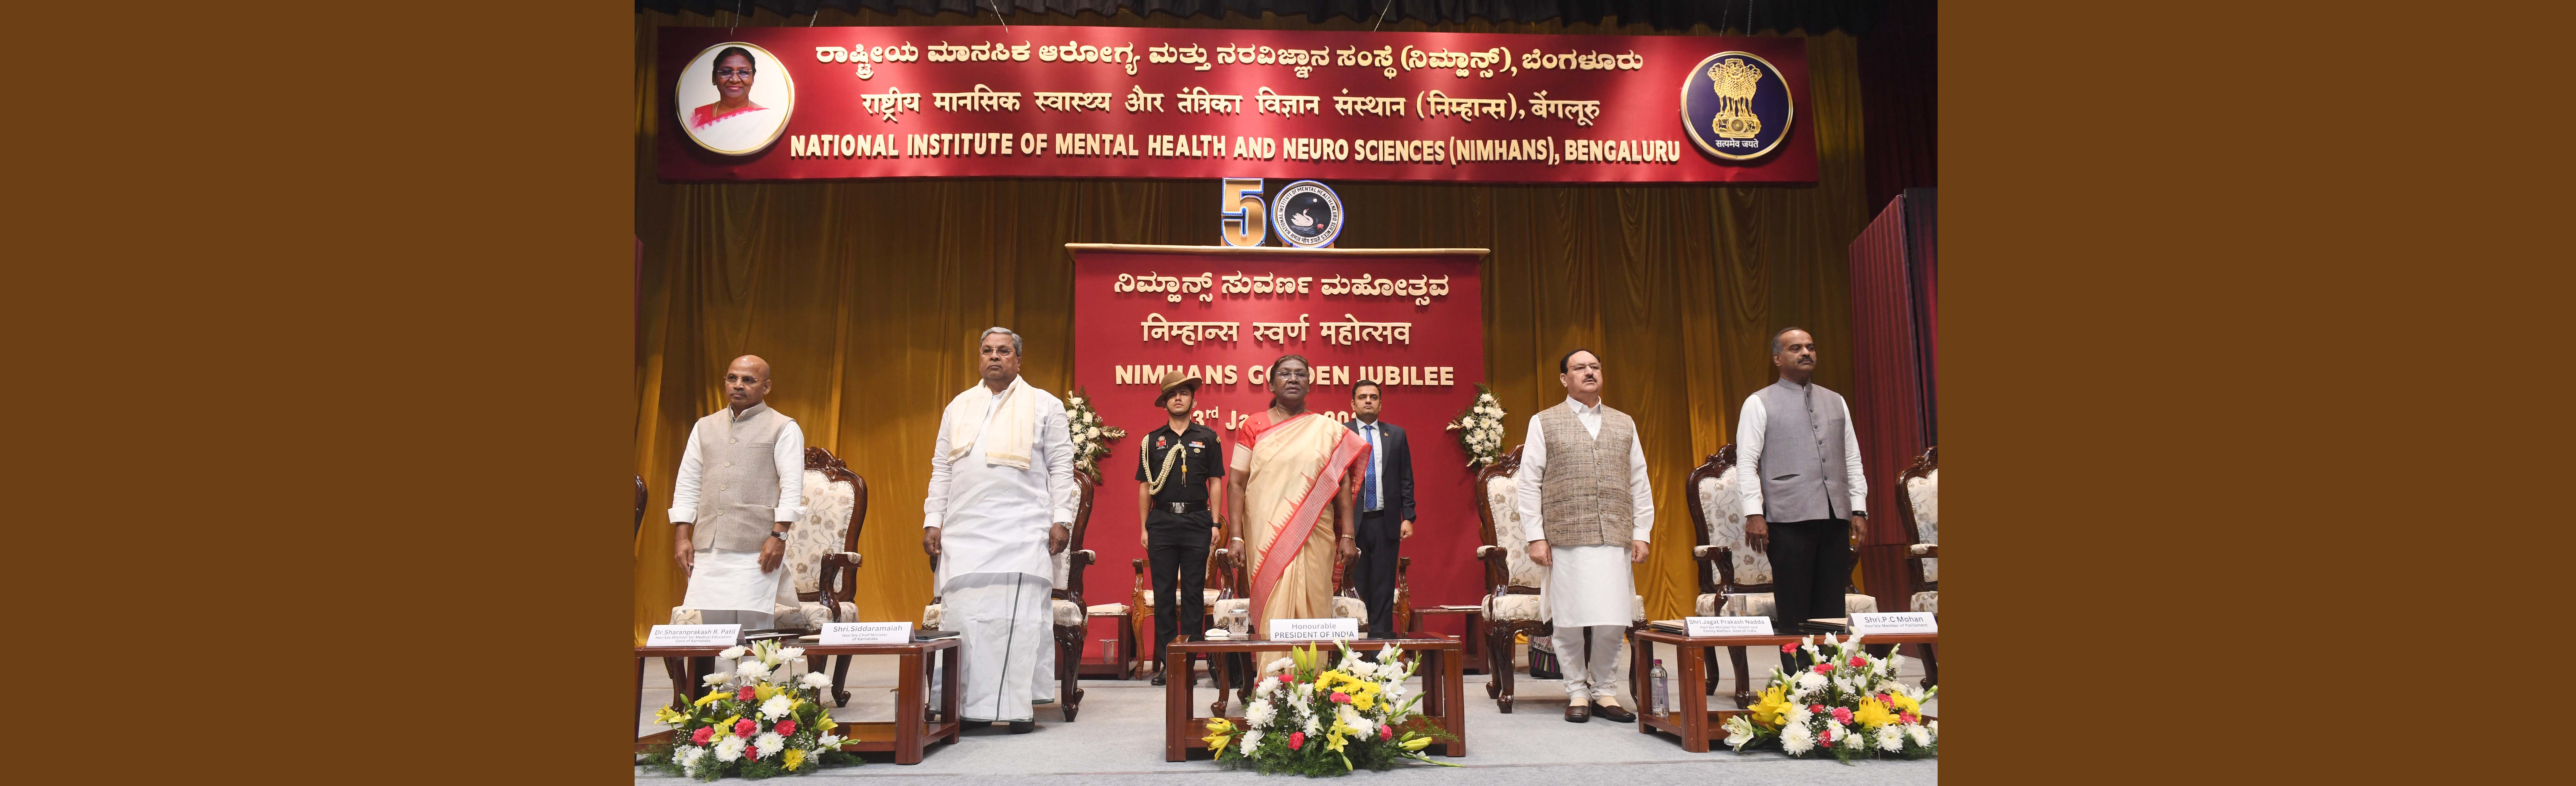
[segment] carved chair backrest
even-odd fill
[[[1516,446],[1495,463],[1479,470],[1474,477],[1482,545],[1500,547],[1505,553],[1507,569],[1498,568],[1486,561],[1486,586],[1535,592],[1543,582],[1544,572],[1528,556],[1518,510],[1517,472],[1520,467],[1523,447]]]
[[[1900,511],[1910,526],[1912,543],[1938,545],[1937,466],[1937,445],[1927,448],[1898,478]],[[1915,559],[1920,565],[1921,580],[1928,586],[1937,586],[1937,558]]]
[[[867,495],[866,484],[826,448],[809,446],[806,450],[802,502],[805,516],[790,530],[783,562],[792,570],[791,579],[800,599],[819,602],[821,562],[827,553],[855,552],[866,511]],[[856,586],[844,586],[835,600],[848,601],[855,595]]]
[[[1081,572],[1073,570],[1072,561],[1076,553],[1082,549],[1093,504],[1094,486],[1085,475],[1076,472],[1076,506],[1067,546],[1063,551],[1054,555],[1055,571],[1052,596],[1057,599],[1075,600],[1082,596]]]
[[[1728,592],[1765,592],[1772,582],[1772,570],[1766,555],[1746,547],[1744,533],[1745,517],[1741,510],[1742,498],[1737,490],[1735,445],[1727,444],[1691,472],[1687,479],[1688,487],[1693,489],[1693,504],[1690,509],[1696,545],[1714,545],[1729,549],[1734,585]],[[1725,571],[1712,560],[1700,577],[1703,593],[1717,593],[1726,580]]]

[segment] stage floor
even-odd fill
[[[1450,760],[1461,767],[1406,764],[1386,773],[1358,772],[1358,780],[1399,778],[1409,783],[1497,786],[1522,783],[1564,786],[1573,766],[1587,779],[1607,776],[1606,782],[1701,782],[1716,781],[1882,784],[1935,783],[1938,761],[1857,761],[1849,768],[1827,760],[1788,760],[1779,754],[1689,753],[1671,736],[1638,734],[1635,725],[1596,720],[1580,725],[1562,721],[1565,699],[1561,680],[1527,680],[1525,665],[1515,683],[1515,713],[1503,715],[1484,692],[1485,675],[1467,675],[1469,756]],[[1037,707],[1037,731],[1013,736],[1002,725],[964,732],[958,744],[931,747],[921,765],[894,765],[888,755],[872,755],[867,765],[819,771],[796,781],[891,779],[877,782],[906,786],[1062,784],[1194,783],[1198,777],[1252,778],[1254,773],[1225,769],[1205,760],[1163,762],[1161,733],[1164,689],[1143,681],[1085,680],[1086,697],[1077,722],[1066,723],[1053,704]],[[839,720],[890,720],[893,716],[892,657],[854,659],[849,676],[850,705],[832,710]],[[660,663],[648,661],[638,734],[661,730],[651,719],[652,708],[672,695]],[[1729,671],[1711,705],[1730,706],[1734,679]],[[1910,659],[1902,674],[1920,680],[1920,662]],[[638,781],[678,781],[638,769]],[[1209,688],[1198,689],[1200,711],[1215,698]],[[1668,668],[1676,661],[1669,648],[1659,648]],[[1938,716],[1937,700],[1925,708]],[[1192,780],[1144,776],[1194,776]]]

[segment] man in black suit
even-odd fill
[[[1367,606],[1371,637],[1392,638],[1397,628],[1392,603],[1401,541],[1413,535],[1415,512],[1413,473],[1408,440],[1404,429],[1378,420],[1383,401],[1381,386],[1370,380],[1359,380],[1354,386],[1353,411],[1355,419],[1345,425],[1371,444],[1372,449],[1362,475],[1355,533],[1359,554],[1348,570],[1349,580]]]

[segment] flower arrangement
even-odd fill
[[[1094,485],[1102,482],[1102,476],[1097,464],[1097,459],[1108,452],[1107,442],[1123,438],[1126,434],[1125,430],[1104,425],[1100,416],[1091,405],[1086,391],[1078,386],[1067,397],[1070,440],[1073,445],[1076,471],[1085,474]]]
[[[1446,430],[1455,432],[1462,447],[1470,456],[1469,466],[1486,466],[1500,460],[1505,436],[1504,411],[1497,398],[1485,383],[1476,383],[1478,395],[1471,405],[1446,426]]]
[[[1746,714],[1731,715],[1722,726],[1729,733],[1723,742],[1740,753],[1748,747],[1774,748],[1796,758],[1831,756],[1846,763],[1854,757],[1917,758],[1937,755],[1937,721],[1921,716],[1921,703],[1930,699],[1939,688],[1913,690],[1895,679],[1904,656],[1894,653],[1883,659],[1872,657],[1859,647],[1861,635],[1839,642],[1829,633],[1821,649],[1810,636],[1802,644],[1782,644],[1782,653],[1807,652],[1816,664],[1792,676],[1774,668],[1768,686]]]
[[[857,756],[839,750],[843,739],[830,732],[838,726],[821,705],[821,690],[831,684],[823,672],[805,672],[800,679],[791,674],[804,664],[801,647],[779,647],[775,641],[762,641],[751,647],[736,646],[719,653],[720,670],[704,678],[711,690],[681,712],[658,707],[655,720],[673,727],[672,739],[647,751],[637,763],[689,778],[712,781],[728,776],[755,778],[809,772],[816,767],[861,763]]]
[[[1249,766],[1264,774],[1343,775],[1359,768],[1386,770],[1406,758],[1449,767],[1420,753],[1435,740],[1457,738],[1422,715],[1410,711],[1420,696],[1404,697],[1404,684],[1420,663],[1399,663],[1399,649],[1383,648],[1374,664],[1358,658],[1345,643],[1335,642],[1341,653],[1338,666],[1323,669],[1318,649],[1312,645],[1291,650],[1290,655],[1266,665],[1245,711],[1245,727],[1238,729],[1228,718],[1209,719],[1205,738],[1219,763],[1231,767]]]

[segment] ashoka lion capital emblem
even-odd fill
[[[1742,59],[1730,57],[1720,63],[1711,65],[1707,72],[1712,81],[1712,89],[1719,98],[1719,107],[1711,122],[1712,131],[1720,138],[1747,139],[1756,137],[1761,132],[1761,122],[1751,105],[1762,76],[1761,68],[1747,63]]]

